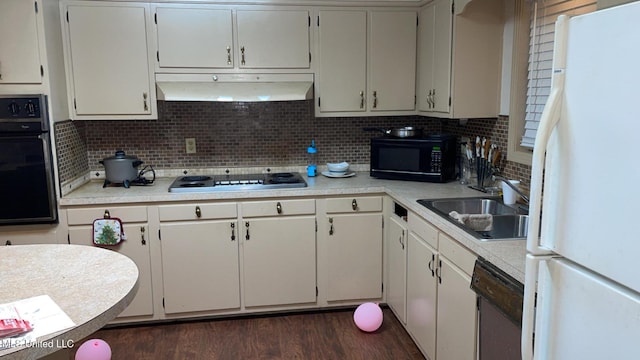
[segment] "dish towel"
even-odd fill
[[[456,220],[460,223],[466,226],[475,231],[491,231],[493,226],[492,221],[494,217],[490,214],[461,214],[455,211],[450,211],[449,216]]]

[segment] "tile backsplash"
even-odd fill
[[[365,127],[386,128],[408,126],[422,127],[426,133],[446,132],[461,136],[489,136],[504,149],[506,145],[508,118],[470,120],[467,125],[459,125],[457,120],[444,120],[419,116],[314,118],[314,100],[302,101],[246,103],[242,102],[158,102],[158,120],[70,121],[56,123],[55,129],[60,179],[62,184],[85,175],[90,171],[104,170],[99,160],[113,155],[116,150],[124,150],[127,154],[136,156],[156,169],[172,169],[302,166],[306,164],[306,148],[310,145],[311,139],[315,139],[318,150],[318,163],[345,161],[354,164],[369,164],[369,139],[380,136],[381,132],[363,131]],[[185,138],[196,138],[196,154],[185,154]],[[512,168],[508,161],[505,165],[505,172]]]

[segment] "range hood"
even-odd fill
[[[157,99],[167,101],[196,101],[241,102],[277,101],[305,100],[313,98],[313,74],[182,74],[156,74]]]

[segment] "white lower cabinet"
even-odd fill
[[[430,359],[435,359],[436,345],[437,292],[437,279],[435,275],[435,269],[436,259],[438,255],[436,250],[411,231],[408,238],[407,283],[407,329],[420,349]]]
[[[153,301],[151,275],[150,243],[148,239],[149,228],[146,206],[132,206],[128,207],[109,207],[75,208],[67,210],[68,236],[69,243],[73,244],[93,246],[93,220],[108,216],[121,219],[124,229],[126,240],[115,246],[102,246],[120,253],[132,259],[138,267],[139,274],[138,281],[138,289],[135,297],[129,305],[113,322],[126,322],[133,321],[137,318],[141,320],[150,319],[153,315]]]
[[[237,209],[235,203],[218,203],[214,204],[185,204],[160,206],[158,210],[160,222],[159,232],[162,255],[163,301],[165,314],[235,309],[240,310],[239,253],[239,242],[237,234]]]
[[[316,234],[315,199],[296,199],[291,200],[244,202],[240,204],[242,220],[241,225],[242,249],[242,264],[244,303],[246,308],[263,306],[316,303]]]
[[[387,303],[401,322],[406,325],[406,280],[407,276],[406,271],[407,251],[406,247],[407,231],[406,222],[393,214],[389,219],[388,224],[387,260],[388,260],[386,291]]]
[[[470,289],[471,275],[476,255],[460,245],[452,239],[439,231],[429,223],[410,212],[408,218],[410,232],[408,237],[407,272],[406,292],[407,296],[406,325],[407,330],[423,353],[428,359],[449,360],[476,360],[477,315],[476,294]]]
[[[326,217],[323,222],[322,233],[323,245],[326,250],[326,272],[327,276],[326,297],[327,302],[380,299],[382,295],[382,278],[383,274],[382,265],[383,248],[382,199],[381,195],[371,197],[355,197],[333,198],[326,200]]]
[[[437,323],[437,341],[436,356],[438,360],[471,360],[476,359],[477,327],[477,313],[476,294],[470,287],[472,271],[476,256],[445,235],[440,232],[439,237],[439,246],[440,254],[438,262],[438,300]]]

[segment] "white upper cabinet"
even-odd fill
[[[366,45],[367,35],[366,27],[367,21],[367,11],[320,11],[318,21],[319,55],[319,65],[318,88],[321,95],[320,111],[346,111],[365,112],[366,73],[366,67],[367,49]]]
[[[233,58],[232,11],[227,9],[191,8],[157,7],[155,15],[155,20],[157,31],[158,50],[156,56],[160,68],[233,68],[234,64]]]
[[[451,63],[451,24],[452,20],[451,11],[451,0],[437,0],[422,8],[420,13],[419,24],[419,56],[420,64],[417,71],[419,84],[418,91],[418,110],[423,111],[449,113],[449,107]]]
[[[156,117],[155,110],[155,96],[150,69],[147,44],[148,5],[137,3],[84,2],[70,2],[65,8],[67,20],[64,24],[66,36],[66,48],[65,59],[72,117],[76,119],[140,119]]]
[[[239,63],[239,68],[310,68],[309,26],[310,20],[308,11],[280,10],[237,10],[237,24]]]
[[[320,10],[317,23],[318,29],[318,62],[316,114],[320,116],[406,115],[415,112],[415,90],[417,15],[415,11]]]
[[[436,117],[451,118],[477,118],[496,117],[498,113],[500,78],[504,24],[502,0],[477,0],[456,2],[454,7],[454,0],[435,0],[421,8],[418,41],[418,114]]]
[[[374,111],[411,111],[415,109],[416,42],[417,26],[417,15],[415,11],[392,12],[384,12],[372,11],[370,16],[371,20],[370,29],[370,49],[369,58],[370,62],[369,79],[370,83],[368,96],[370,109]]]
[[[15,0],[1,0],[0,5],[0,84],[42,84],[41,61],[39,47],[37,14],[36,12],[37,6],[35,1]]]

